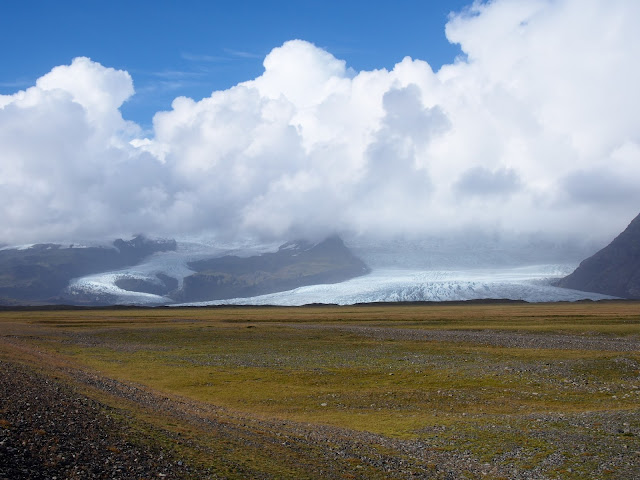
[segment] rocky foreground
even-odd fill
[[[168,458],[162,448],[135,442],[126,434],[126,423],[113,417],[117,413],[98,402],[78,393],[68,386],[24,366],[0,361],[0,480],[36,479],[83,479],[204,478],[205,472],[199,472],[174,459]]]

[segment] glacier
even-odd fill
[[[348,246],[372,268],[369,274],[341,283],[306,286],[287,291],[252,297],[182,304],[192,306],[221,305],[271,305],[296,306],[315,303],[344,305],[375,302],[456,301],[482,299],[505,299],[544,302],[611,299],[609,296],[555,287],[552,282],[571,273],[579,261],[574,258],[542,258],[548,263],[534,263],[535,255],[520,248],[507,251],[488,245],[472,248],[467,245],[437,244],[433,242],[417,244],[384,245],[353,242]],[[230,254],[244,256],[277,250],[279,243],[263,244],[240,242],[229,244],[192,240],[178,242],[177,251],[155,253],[139,265],[121,270],[91,275],[73,280],[68,289],[70,293],[91,293],[115,297],[120,304],[159,305],[173,305],[174,301],[170,298],[152,294],[123,290],[116,285],[117,279],[125,277],[158,282],[157,274],[161,273],[177,279],[181,288],[184,277],[194,273],[187,265],[191,261]]]
[[[564,276],[571,271],[568,267],[559,265],[540,265],[522,267],[493,269],[481,269],[458,271],[426,271],[385,269],[373,270],[370,274],[337,284],[316,285],[303,287],[288,291],[254,297],[185,304],[191,306],[222,305],[270,305],[297,306],[314,303],[346,305],[359,303],[382,302],[447,301],[459,301],[479,299],[499,299],[522,300],[529,302],[554,302],[558,301],[599,300],[612,298],[605,295],[553,287],[550,283],[555,279]]]
[[[346,305],[359,303],[380,302],[437,301],[453,301],[483,299],[500,299],[523,300],[529,302],[545,302],[611,299],[610,296],[555,287],[551,284],[553,280],[567,275],[568,267],[553,265],[537,265],[524,267],[451,271],[440,270],[430,271],[387,269],[373,270],[370,274],[341,283],[306,286],[287,291],[253,297],[181,304],[185,306],[230,305],[271,305],[294,306],[316,303]],[[122,275],[150,279],[144,269],[94,275],[75,280],[71,288],[117,296],[119,303],[149,305],[173,303],[169,298],[151,294],[121,290],[114,283]]]
[[[279,243],[259,244],[248,241],[224,242],[217,241],[213,242],[198,238],[179,241],[175,251],[156,252],[137,265],[118,270],[103,272],[73,279],[66,291],[72,296],[76,294],[93,294],[97,296],[106,295],[117,298],[119,303],[125,304],[158,305],[169,304],[174,301],[167,297],[147,293],[130,291],[119,288],[115,283],[122,278],[130,278],[143,280],[153,283],[161,282],[155,275],[164,274],[178,280],[178,288],[182,288],[184,277],[196,273],[188,267],[188,263],[199,260],[227,255],[248,256],[276,250]]]

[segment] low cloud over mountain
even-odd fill
[[[3,226],[0,241],[9,244],[112,237],[138,231],[169,236],[209,232],[225,236],[247,235],[263,238],[321,238],[334,232],[374,234],[445,234],[473,229],[605,238],[619,231],[640,206],[640,89],[640,29],[640,3],[618,0],[608,2],[576,0],[518,2],[498,0],[476,5],[450,18],[445,30],[450,41],[459,44],[465,56],[435,72],[421,59],[403,58],[392,70],[354,71],[341,59],[304,40],[292,40],[272,50],[264,60],[264,74],[203,99],[175,98],[170,111],[156,113],[150,132],[122,118],[119,108],[135,93],[131,74],[99,64],[99,59],[78,58],[45,74],[29,89],[0,97],[0,212]],[[599,231],[593,229],[592,218],[599,218]]]

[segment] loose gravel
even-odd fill
[[[161,448],[132,443],[123,431],[127,426],[110,415],[110,409],[96,401],[79,394],[64,384],[22,365],[0,361],[0,480],[38,479],[124,479],[165,478],[170,479],[199,478],[198,472],[167,457]]]
[[[636,337],[610,337],[602,335],[586,336],[587,335],[520,333],[490,330],[436,330],[343,325],[303,324],[289,324],[290,328],[305,329],[329,329],[343,331],[379,339],[428,341],[465,342],[489,346],[512,348],[537,349],[619,351],[640,352],[640,340]]]

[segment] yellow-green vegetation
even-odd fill
[[[499,468],[533,469],[545,467],[547,478],[589,478],[597,471],[600,478],[619,478],[620,470],[614,463],[607,471],[605,454],[596,446],[615,444],[633,454],[631,468],[638,469],[640,384],[640,302],[615,303],[423,305],[277,308],[147,309],[0,312],[0,333],[14,343],[35,348],[70,366],[164,395],[222,408],[230,417],[338,427],[408,442],[422,442],[435,452],[466,452]],[[214,452],[215,437],[174,420],[155,419],[156,423],[184,435],[205,438]],[[274,461],[268,450],[261,462],[263,472],[294,478],[297,470],[266,464]],[[370,465],[360,465],[357,471],[375,477]],[[562,444],[566,434],[573,444]],[[429,471],[428,461],[419,467]]]

